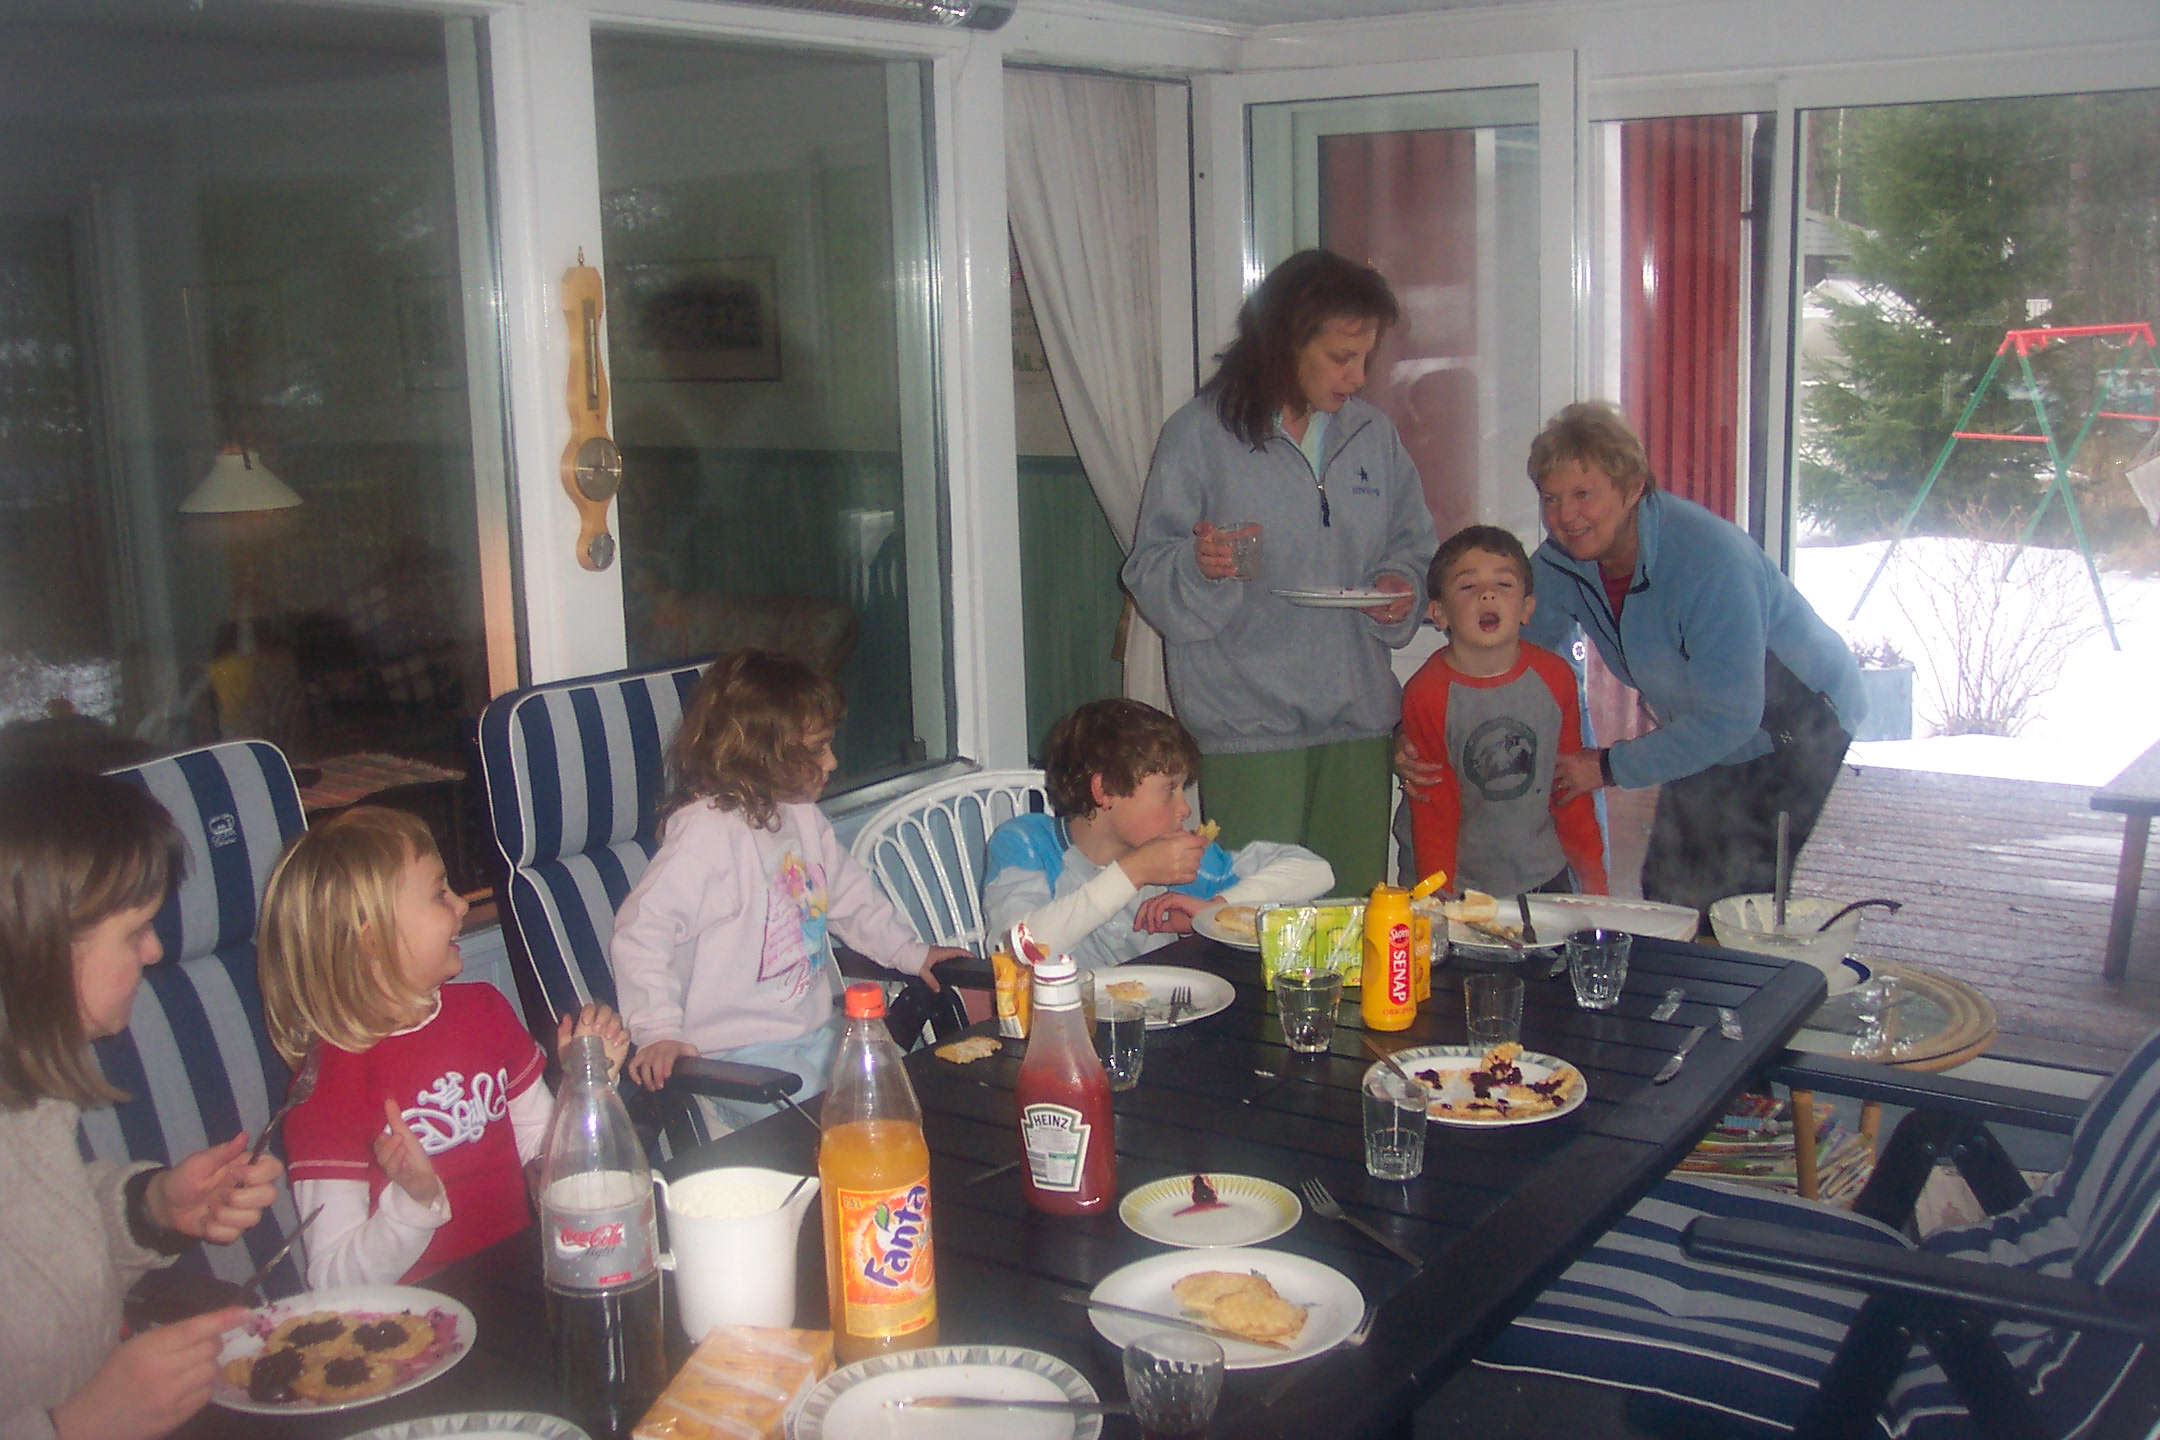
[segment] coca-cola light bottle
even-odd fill
[[[554,1106],[543,1163],[541,1189],[543,1269],[550,1326],[556,1338],[556,1369],[572,1407],[599,1440],[624,1440],[667,1382],[652,1177],[625,1108],[610,1082],[602,1038],[584,1035],[573,1040],[563,1056],[564,1084]]]

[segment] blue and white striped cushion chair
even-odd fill
[[[1811,1203],[1707,1182],[1668,1178],[1550,1286],[1480,1358],[1480,1364],[1556,1374],[1661,1395],[1769,1429],[1791,1429],[1814,1394],[1864,1298],[1855,1291],[1706,1265],[1684,1254],[1681,1234],[1697,1215],[1765,1220],[1902,1247],[1905,1238],[1864,1218]],[[2077,1125],[2066,1168],[2026,1202],[1984,1223],[1936,1233],[1922,1250],[2074,1278],[2150,1304],[2160,1302],[2160,1033],[2148,1039],[2092,1102]],[[2139,1353],[2133,1339],[2001,1321],[1994,1334],[2051,1436],[2083,1435]],[[1926,1348],[1916,1346],[1877,1423],[1885,1436],[1940,1440],[1976,1434],[1964,1405]]]
[[[84,1112],[77,1137],[84,1157],[111,1162],[172,1162],[242,1131],[256,1135],[284,1096],[290,1072],[268,1041],[258,987],[254,940],[261,893],[285,844],[305,828],[299,794],[285,756],[265,741],[233,741],[113,772],[151,792],[170,811],[188,847],[188,872],[154,921],[165,959],[146,971],[126,1032],[95,1043],[103,1075],[131,1097],[115,1106]],[[297,1220],[283,1183],[275,1208],[235,1246],[196,1246],[176,1265],[239,1283],[282,1245]],[[283,1261],[267,1285],[273,1296],[303,1289],[297,1258]]]
[[[528,972],[553,1020],[594,1000],[613,1005],[616,997],[607,955],[614,916],[658,848],[652,824],[665,785],[664,753],[702,669],[702,662],[655,670],[627,671],[530,688],[499,697],[488,705],[480,721],[481,762],[492,826],[509,875],[506,929],[524,953]]]

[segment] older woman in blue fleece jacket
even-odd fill
[[[1533,555],[1538,610],[1522,633],[1535,643],[1559,650],[1579,623],[1611,671],[1642,694],[1659,726],[1647,735],[1560,759],[1554,783],[1561,794],[1662,786],[1641,880],[1645,898],[1704,908],[1725,895],[1769,891],[1774,884],[1775,816],[1788,811],[1795,854],[1818,819],[1865,706],[1858,669],[1849,648],[1745,531],[1698,505],[1657,489],[1640,442],[1613,406],[1592,402],[1569,406],[1552,419],[1532,445],[1528,465],[1549,537]]]

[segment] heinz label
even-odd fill
[[[1411,949],[1411,926],[1404,923],[1397,923],[1389,927],[1387,942],[1387,960],[1386,979],[1389,1002],[1398,1008],[1413,1005],[1413,969]]]
[[[859,1191],[840,1189],[835,1192],[842,1255],[844,1322],[835,1326],[856,1337],[877,1338],[905,1335],[924,1328],[935,1319],[935,1295],[927,1172],[917,1181],[891,1190]]]
[[[1026,1106],[1020,1119],[1022,1141],[1034,1186],[1040,1190],[1067,1193],[1079,1191],[1092,1128],[1081,1111],[1067,1106],[1043,1103]]]
[[[653,1205],[649,1189],[642,1192],[629,1173],[593,1171],[563,1177],[554,1182],[545,1198],[543,1268],[549,1282],[563,1288],[590,1290],[610,1289],[643,1281],[656,1273]]]

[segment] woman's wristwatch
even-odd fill
[[[168,1173],[166,1167],[140,1171],[130,1176],[124,1184],[124,1215],[130,1235],[139,1246],[166,1256],[180,1256],[196,1243],[193,1237],[159,1224],[150,1213],[147,1196],[150,1185],[158,1176]]]
[[[1611,751],[1609,747],[1599,748],[1598,755],[1599,770],[1602,783],[1605,787],[1616,787],[1611,760]]]

